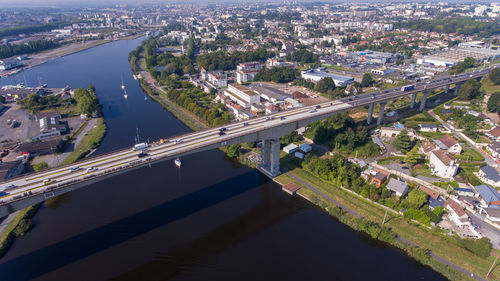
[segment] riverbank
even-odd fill
[[[105,136],[107,131],[106,125],[103,117],[99,117],[96,122],[93,126],[83,137],[80,142],[76,146],[73,152],[64,159],[61,164],[62,165],[70,164],[79,160],[83,158],[93,150],[97,148]]]
[[[14,240],[16,238],[24,236],[34,225],[32,218],[38,210],[41,204],[38,204],[24,209],[17,212],[14,217],[0,234],[0,259],[8,251]]]
[[[298,194],[322,208],[328,208],[329,213],[336,217],[339,212],[331,212],[331,206],[341,207],[344,212],[355,218],[361,218],[377,225],[379,229],[388,228],[400,241],[390,240],[384,238],[380,239],[379,234],[371,237],[386,242],[404,251],[410,256],[422,263],[429,266],[451,280],[474,280],[469,277],[470,272],[484,276],[488,273],[496,257],[481,258],[468,251],[459,245],[454,238],[437,229],[432,229],[408,220],[397,214],[389,212],[370,201],[345,191],[340,188],[324,182],[311,175],[299,167],[285,174],[281,175],[274,180],[283,185],[292,182],[301,187]],[[487,280],[493,280],[500,274],[500,268],[495,267]],[[359,226],[361,222],[354,223],[347,221],[347,225],[356,230],[366,231]],[[486,280],[476,276],[476,280]],[[327,199],[332,199],[338,206]],[[343,218],[337,218],[343,223]],[[493,252],[498,255],[498,250]],[[309,188],[306,184],[315,188]]]

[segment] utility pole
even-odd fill
[[[496,256],[494,261],[491,266],[486,276],[487,277],[489,276],[493,268],[497,261],[498,257],[499,256]]]
[[[386,220],[386,216],[387,216],[388,211],[387,208],[383,219],[382,225],[384,225]]]

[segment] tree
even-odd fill
[[[418,209],[424,204],[427,202],[427,193],[419,189],[413,189],[413,190],[409,192],[406,202],[408,203],[411,208]]]
[[[472,79],[463,83],[459,88],[457,94],[458,99],[465,100],[470,100],[480,96],[481,92],[480,90],[481,84],[481,83],[474,79]]]
[[[460,240],[460,244],[465,248],[471,252],[479,256],[484,258],[489,257],[492,249],[492,245],[490,241],[487,237],[484,237],[480,239],[464,239]]]
[[[496,85],[500,85],[500,68],[494,68],[496,69],[492,70],[489,76],[490,80]]]
[[[227,147],[226,153],[228,157],[234,158],[239,156],[240,155],[240,151],[241,145],[239,144],[234,144],[236,145],[231,145]]]
[[[408,134],[407,130],[402,130],[392,143],[398,150],[404,153],[406,153],[411,150],[414,144]]]
[[[495,92],[494,94],[493,92],[488,100],[487,107],[488,111],[493,112],[500,112],[500,92]]]
[[[421,160],[421,156],[418,152],[418,147],[416,146],[414,146],[407,154],[405,158],[405,162],[411,167],[412,167],[416,164]]]
[[[368,87],[372,86],[375,82],[369,73],[364,73],[362,78],[361,85],[363,87]]]
[[[299,133],[298,135],[297,131],[293,131],[293,132],[289,134],[282,137],[281,140],[281,144],[285,146],[291,143],[299,141]]]
[[[325,93],[329,91],[330,90],[334,90],[336,86],[332,78],[328,77],[324,78],[323,78],[317,82],[314,89],[319,92],[321,93]]]

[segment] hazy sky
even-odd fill
[[[130,4],[132,5],[154,3],[175,3],[198,2],[208,3],[223,2],[282,2],[279,0],[272,0],[270,1],[262,0],[197,0],[123,0],[50,0],[0,0],[0,8],[21,7],[77,7],[100,6],[115,4]],[[396,2],[439,2],[437,1],[461,3],[467,2],[470,3],[484,3],[497,2],[497,0],[488,0],[471,2],[471,0],[423,0],[419,1],[405,0],[400,1],[393,1]],[[346,0],[342,1],[336,0],[297,0],[300,2],[345,2],[349,3],[356,2],[375,2],[393,2],[386,0]]]

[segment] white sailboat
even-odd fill
[[[124,94],[124,98],[127,99],[128,97],[125,86],[123,82],[123,77],[120,79],[122,80],[121,89],[123,90]]]

